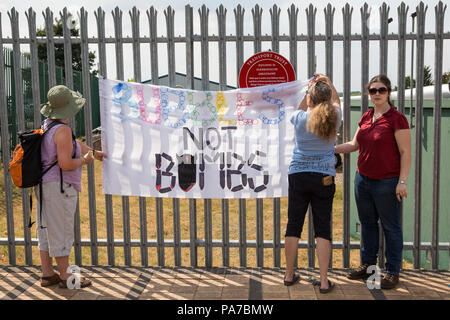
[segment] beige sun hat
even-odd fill
[[[70,118],[79,112],[84,105],[86,101],[80,93],[71,90],[67,87],[63,85],[58,85],[51,88],[50,89],[47,94],[48,102],[41,105],[40,113],[46,117],[50,119],[59,119]]]

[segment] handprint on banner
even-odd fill
[[[161,100],[159,90],[160,88],[154,87],[152,91],[153,94],[150,100],[149,104],[146,104],[144,98],[144,92],[143,94],[144,87],[141,85],[136,88],[138,100],[140,117],[144,121],[151,124],[161,124],[161,110],[162,112],[161,104]],[[149,110],[156,107],[154,114],[156,115],[156,118],[151,118]]]
[[[244,111],[245,107],[252,105],[252,101],[248,101],[243,98],[241,93],[237,93],[237,99],[236,104],[237,108],[238,124],[241,126],[253,125],[257,125],[260,121],[257,119],[245,119],[243,116]]]
[[[160,92],[162,111],[162,119],[165,125],[174,128],[178,128],[186,124],[187,120],[190,116],[185,104],[186,98],[184,92],[181,90],[173,89],[165,87],[161,87]],[[172,94],[178,96],[178,102],[175,107],[170,105],[169,94]],[[169,113],[176,117],[179,120],[175,121],[169,120]],[[181,114],[176,115],[176,111]]]
[[[223,120],[223,119],[225,115],[225,111],[229,109],[229,107],[226,103],[226,100],[223,92],[219,91],[216,94],[216,107],[218,111],[219,119],[220,122],[225,124],[229,124],[236,125],[236,120]]]
[[[265,124],[277,124],[283,121],[286,112],[285,111],[285,106],[283,100],[278,98],[273,98],[268,94],[276,92],[275,88],[268,88],[262,92],[262,99],[270,104],[278,105],[278,109],[279,113],[277,118],[269,118],[262,113],[261,113],[260,117],[261,121]],[[279,91],[283,90],[282,86]]]
[[[139,108],[136,97],[133,97],[133,90],[130,86],[123,82],[121,82],[112,87],[113,97],[113,103],[116,108],[112,110],[112,113],[119,114],[121,118],[129,120],[131,119],[135,119],[139,117]],[[122,107],[126,106],[130,109],[127,110]]]
[[[207,97],[200,102],[194,102],[194,97],[193,92],[187,92],[187,99],[189,104],[194,107],[191,113],[191,119],[195,125],[201,125],[204,127],[208,126],[217,121],[219,115],[215,106],[211,103],[212,97],[211,92],[202,92]],[[209,110],[209,115],[207,114]]]

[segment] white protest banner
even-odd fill
[[[160,86],[104,79],[100,79],[100,95],[102,138],[102,146],[108,157],[103,162],[103,190],[105,194],[151,197],[190,198],[260,198],[283,197],[288,195],[288,170],[295,142],[293,126],[290,122],[290,116],[298,107],[305,94],[308,81],[296,81],[274,85],[225,91],[202,91],[178,89]]]

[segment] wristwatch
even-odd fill
[[[399,184],[403,184],[407,185],[407,182],[403,180],[401,180],[400,179]]]

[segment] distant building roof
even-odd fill
[[[190,87],[187,82],[187,76],[184,74],[177,72],[175,74],[175,84],[181,86],[186,89]],[[158,84],[161,85],[165,86],[169,86],[169,79],[168,75],[164,75],[159,77],[159,81]],[[194,77],[194,90],[202,90],[202,79],[197,77]],[[210,81],[209,82],[209,90],[212,91],[220,91],[220,86],[218,82]],[[232,90],[237,88],[232,86],[228,85],[227,85],[225,90]],[[151,79],[147,80],[141,82],[143,83],[151,83]]]

